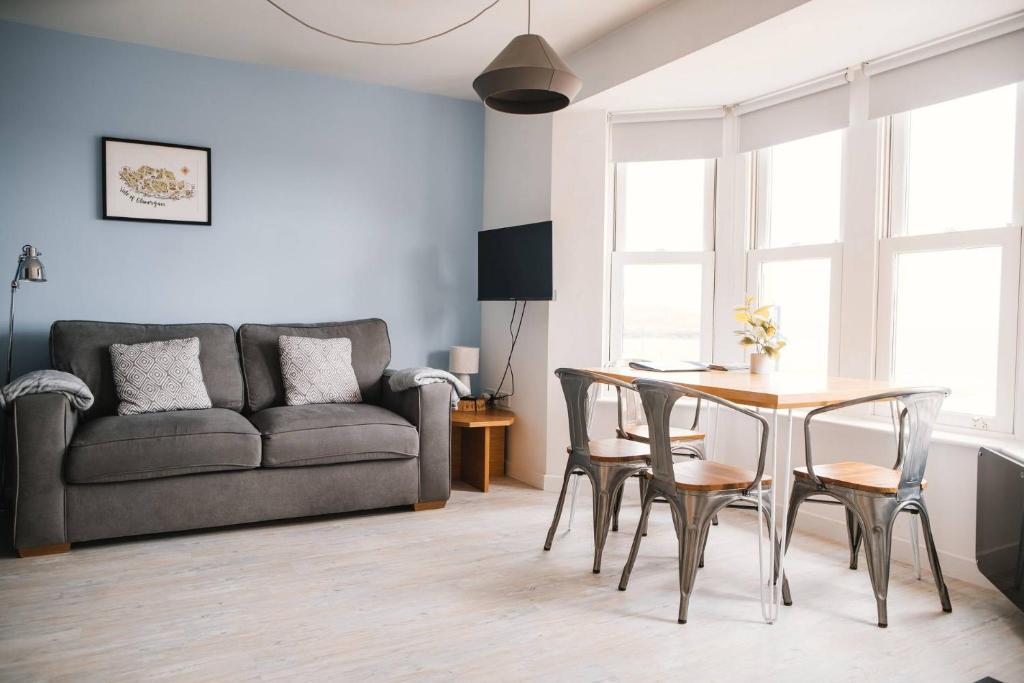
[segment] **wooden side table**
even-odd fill
[[[499,409],[488,409],[477,411],[453,411],[451,419],[452,423],[452,480],[459,479],[484,492],[488,491],[491,477],[504,475],[504,463],[506,448],[506,428],[514,423],[515,415],[510,411]]]

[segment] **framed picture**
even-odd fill
[[[211,225],[212,215],[211,170],[211,148],[138,140],[104,137],[102,141],[103,219],[201,225]]]

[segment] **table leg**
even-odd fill
[[[772,512],[772,522],[768,527],[768,548],[766,553],[764,547],[764,526],[762,522],[760,507],[757,511],[758,549],[762,617],[767,624],[773,624],[777,616],[774,587],[774,575],[775,541],[777,534],[774,511],[777,503],[777,480],[778,409],[772,411],[772,417],[769,428],[770,443],[768,447],[768,456],[770,463],[765,463],[765,471],[771,471],[772,486],[769,492],[769,508]],[[761,505],[763,488],[760,480],[757,489],[759,507]],[[759,449],[760,431],[755,428],[755,439]],[[768,559],[766,568],[765,555]]]
[[[773,518],[778,517],[778,534],[781,541],[778,548],[779,556],[779,572],[778,579],[774,587],[773,600],[776,620],[777,619],[782,601],[782,590],[785,567],[786,550],[786,533],[791,492],[790,481],[792,469],[792,451],[793,419],[792,410],[787,410],[785,419],[787,424],[786,443],[781,471],[782,476],[773,480],[773,490],[781,493],[781,509],[777,508],[773,509]]]
[[[791,410],[786,411],[787,431],[781,466],[779,462],[778,443],[778,409],[772,411],[770,453],[772,486],[769,493],[770,508],[772,512],[772,521],[768,530],[768,552],[764,551],[764,533],[760,518],[758,522],[759,546],[759,568],[761,583],[761,600],[762,616],[766,623],[772,624],[778,619],[780,607],[782,603],[782,580],[784,576],[785,552],[785,531],[788,517],[789,487],[789,475],[791,470],[792,438],[793,423]],[[776,552],[778,553],[779,576],[776,582],[774,571]],[[758,490],[759,501],[762,493],[762,488],[759,483]],[[766,554],[769,559],[767,568],[764,561]],[[775,549],[778,538],[778,550]]]
[[[491,439],[492,426],[463,430],[463,446],[461,454],[461,477],[463,481],[483,492],[488,492],[490,475]]]

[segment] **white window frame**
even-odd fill
[[[1000,247],[1002,251],[1002,267],[997,362],[996,416],[983,416],[944,411],[938,421],[943,424],[1006,433],[1013,432],[1015,372],[1017,348],[1019,276],[1021,259],[1021,227],[1010,227],[919,235],[890,237],[881,240],[879,247],[879,273],[876,377],[891,378],[894,346],[896,291],[895,292],[896,259],[899,254],[967,249],[985,247]],[[969,362],[969,359],[950,358],[948,362]]]
[[[769,248],[751,250],[748,255],[748,267],[747,280],[752,294],[760,305],[774,303],[767,301],[761,301],[760,296],[762,284],[761,269],[764,264],[768,263],[817,259],[826,259],[830,261],[830,277],[828,339],[828,358],[827,375],[833,376],[838,374],[839,362],[841,324],[843,244],[839,243]],[[784,333],[785,319],[782,323]]]
[[[753,244],[758,248],[769,248],[768,201],[772,180],[771,167],[772,147],[754,151],[754,176],[753,180],[754,222]],[[841,150],[840,163],[842,168],[840,186],[839,229],[839,235],[834,242],[789,245],[774,248],[795,248],[825,244],[842,243],[844,236],[844,221],[846,201],[845,162],[848,152],[848,137],[844,129],[841,133]]]
[[[840,188],[839,229],[838,240],[833,242],[774,247],[764,246],[769,243],[768,210],[768,200],[771,184],[771,148],[756,150],[752,171],[752,198],[754,206],[751,241],[753,246],[747,251],[747,291],[760,302],[762,265],[771,262],[794,261],[813,259],[829,259],[830,266],[829,319],[828,323],[829,339],[827,375],[838,375],[839,367],[842,312],[843,239],[845,232],[846,184],[845,180],[848,137],[845,130],[841,134],[842,140],[840,162],[842,167]]]
[[[622,163],[614,164],[614,214],[609,295],[609,361],[622,358],[622,347],[624,316],[624,294],[623,290],[624,270],[627,265],[688,264],[698,264],[702,266],[700,360],[710,361],[712,357],[714,330],[715,209],[716,189],[716,159],[705,160],[705,189],[703,239],[704,249],[700,251],[624,251],[625,233],[625,187],[628,170]]]
[[[887,202],[886,220],[879,243],[875,377],[891,378],[895,324],[894,315],[896,302],[895,281],[896,255],[903,253],[954,250],[995,246],[1002,248],[1002,273],[1000,297],[1000,318],[997,359],[996,416],[981,416],[943,411],[938,420],[938,424],[975,431],[988,431],[1024,437],[1024,401],[1015,401],[1015,393],[1024,387],[1024,313],[1020,310],[1024,301],[1024,279],[1021,274],[1024,216],[1024,82],[1017,85],[1017,104],[1015,136],[1014,190],[1012,224],[1007,227],[981,226],[977,229],[963,229],[919,235],[906,235],[906,166],[909,149],[909,127],[911,111],[887,117],[889,144],[882,190]]]
[[[907,232],[907,187],[906,166],[909,152],[911,111],[889,116],[890,154],[888,172],[889,187],[888,192],[888,236],[909,236]],[[1015,130],[1014,191],[1013,203],[1014,209],[1010,224],[973,226],[977,229],[997,229],[1011,227],[1020,223],[1021,177],[1024,173],[1024,120],[1024,85],[1017,85],[1017,113]],[[960,228],[953,228],[942,232],[960,232],[969,230],[968,225]]]

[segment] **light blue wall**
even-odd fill
[[[47,365],[46,337],[54,319],[90,319],[147,322],[306,322],[379,316],[390,323],[394,366],[447,363],[446,350],[451,344],[479,345],[481,311],[476,301],[475,234],[482,222],[484,118],[480,104],[282,69],[225,61],[0,22],[0,277],[13,270],[21,244],[32,243],[42,251],[50,282],[24,285],[18,296],[16,373]],[[101,220],[100,137],[106,135],[212,147],[213,226],[203,227]]]

